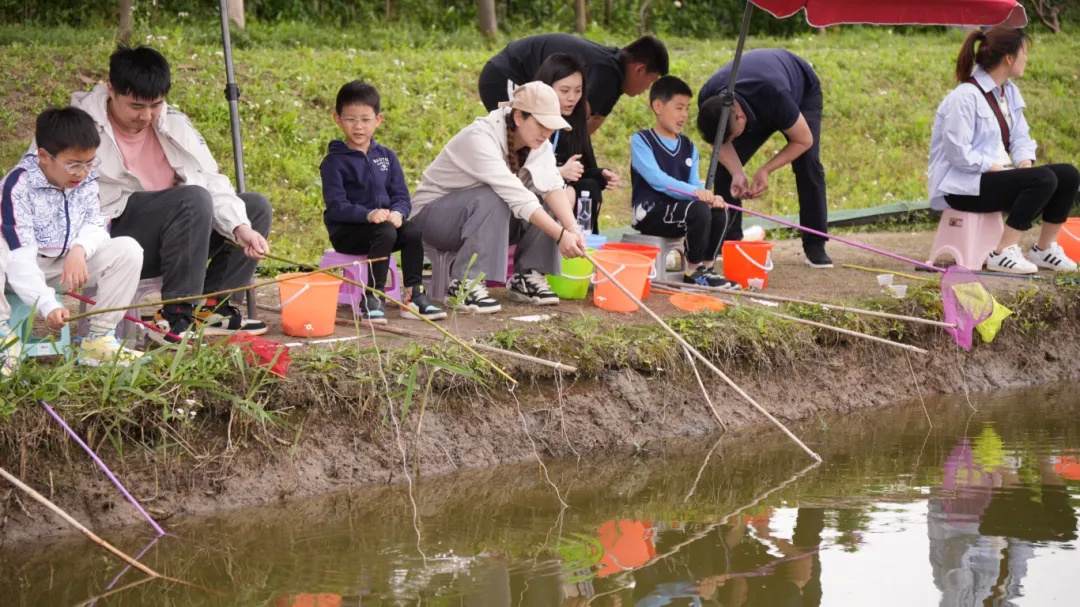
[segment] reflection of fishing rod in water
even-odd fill
[[[774,487],[757,496],[750,502],[736,509],[716,522],[708,524],[704,529],[693,534],[664,553],[653,557],[643,564],[622,571],[617,575],[622,578],[635,571],[646,567],[675,554],[688,545],[704,537],[742,512],[757,505],[771,495],[789,485],[820,465],[820,461],[813,462]],[[588,605],[596,599],[602,596],[616,593],[633,586],[632,583],[597,594],[588,599]],[[775,561],[765,565],[763,567],[771,566],[787,560],[797,560],[790,557],[783,557]],[[754,577],[749,574],[744,577]]]

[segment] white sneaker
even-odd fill
[[[13,375],[17,369],[21,356],[21,344],[17,336],[11,329],[6,321],[0,321],[0,378],[6,378]]]
[[[77,362],[81,365],[95,367],[107,364],[114,364],[121,367],[127,367],[133,362],[144,356],[144,352],[125,348],[116,337],[113,331],[103,336],[92,340],[83,339],[78,349]]]
[[[1066,255],[1061,246],[1055,240],[1047,249],[1039,250],[1035,244],[1026,254],[1027,258],[1037,266],[1041,268],[1064,272],[1068,272],[1077,270],[1077,263]]]
[[[1018,245],[1012,245],[1005,248],[1001,253],[991,252],[986,262],[986,270],[1015,274],[1033,274],[1038,271],[1038,267],[1033,263],[1025,259]]]

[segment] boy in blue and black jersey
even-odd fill
[[[713,287],[738,288],[738,284],[727,281],[715,272],[714,264],[726,225],[726,205],[723,198],[704,189],[700,180],[698,152],[689,138],[680,134],[689,117],[692,91],[685,82],[675,76],[663,76],[653,84],[650,91],[650,107],[656,116],[655,128],[640,131],[632,137],[632,155],[631,176],[633,213],[632,226],[643,234],[668,238],[684,237],[684,282]]]

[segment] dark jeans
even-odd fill
[[[141,279],[162,276],[162,297],[166,299],[192,296],[249,285],[259,260],[247,258],[242,249],[229,245],[229,241],[213,228],[213,200],[207,189],[197,186],[183,185],[159,191],[132,194],[123,213],[112,221],[111,236],[128,236],[134,238],[144,250]],[[245,204],[248,217],[253,229],[265,236],[269,234],[273,212],[266,198],[256,193],[244,193],[239,195]]]
[[[820,85],[808,92],[803,101],[800,111],[807,122],[813,136],[813,145],[791,163],[795,176],[800,210],[798,224],[824,233],[828,231],[827,203],[825,174],[820,157],[820,143],[823,101]],[[746,131],[734,140],[733,144],[740,161],[744,166],[749,160],[772,135],[775,131]],[[730,192],[732,177],[721,164],[717,169],[714,185],[714,192],[723,196],[727,202],[742,205],[743,201],[732,200]],[[730,210],[731,228],[723,240],[742,240],[742,212]],[[802,237],[803,247],[822,244],[828,239],[803,232]]]
[[[698,200],[648,203],[641,203],[646,210],[645,216],[632,226],[643,234],[668,238],[686,237],[685,253],[688,262],[693,265],[714,261],[719,251],[727,220],[725,210],[711,208],[705,203]]]
[[[488,112],[494,111],[498,107],[498,103],[502,101],[508,101],[507,81],[509,80],[507,76],[488,62],[482,70],[479,77],[478,88],[479,95],[484,106]]]
[[[1064,223],[1076,199],[1080,181],[1080,172],[1073,166],[1066,164],[1053,164],[1042,166],[983,173],[980,179],[980,194],[975,196],[949,194],[944,197],[950,207],[959,211],[980,213],[1007,212],[1006,225],[1019,231],[1031,229],[1033,220],[1041,215],[1044,222],[1054,224]]]
[[[423,244],[419,227],[406,219],[400,228],[396,228],[388,221],[380,223],[344,224],[337,226],[330,236],[331,243],[337,252],[352,255],[365,255],[371,258],[387,258],[395,251],[401,251],[401,268],[403,285],[410,288],[421,284],[424,255]],[[389,259],[372,262],[368,281],[373,283],[374,288],[383,291],[386,285],[389,266]]]

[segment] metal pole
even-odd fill
[[[237,193],[242,193],[246,191],[246,184],[238,107],[239,89],[235,82],[228,14],[227,0],[220,0],[220,12],[227,84],[225,90],[225,94],[229,107],[236,178]],[[253,290],[248,290],[246,295],[248,318],[256,318],[256,309],[255,294]]]
[[[734,94],[737,77],[746,38],[748,34],[753,8],[753,2],[747,0],[740,31],[727,89],[721,96],[723,103],[720,119],[713,145],[704,189],[712,191],[713,187],[719,158],[720,149],[723,144],[728,122],[735,98]]]

